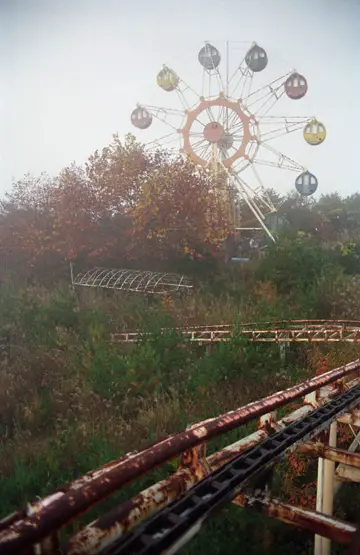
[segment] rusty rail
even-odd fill
[[[26,515],[19,513],[8,522],[0,533],[0,554],[8,553],[10,545],[13,553],[25,546],[40,541],[51,534],[54,529],[58,529],[83,512],[88,510],[100,501],[153,468],[217,436],[240,426],[255,418],[259,417],[317,390],[359,371],[360,361],[357,361],[333,370],[302,383],[220,416],[195,425],[190,429],[175,434],[149,447],[140,453],[131,453],[96,470],[89,473],[46,499],[32,505],[33,513]],[[216,455],[223,461],[221,452]],[[180,487],[177,494],[181,492]]]
[[[357,528],[356,526],[347,522],[317,512],[304,509],[300,507],[296,507],[283,503],[277,499],[268,500],[264,498],[253,497],[246,494],[241,494],[233,500],[233,503],[241,507],[253,509],[263,513],[268,516],[282,521],[283,522],[328,538],[338,543],[349,544],[353,541]]]
[[[289,321],[267,322],[261,324],[245,324],[237,326],[229,324],[187,327],[181,327],[173,329],[190,341],[201,344],[223,342],[229,341],[235,330],[240,335],[252,342],[274,342],[278,343],[301,342],[319,342],[323,343],[344,342],[354,343],[360,341],[360,321],[332,320],[293,320]],[[138,331],[129,331],[112,334],[112,340],[117,343],[135,343],[148,334]],[[162,332],[169,332],[171,329],[163,329]]]
[[[139,521],[148,517],[155,511],[159,510],[167,505],[181,494],[187,491],[195,484],[210,472],[218,469],[238,455],[253,447],[265,439],[273,431],[277,431],[301,419],[312,412],[313,408],[312,404],[305,404],[277,422],[269,416],[258,423],[262,427],[255,432],[240,440],[205,458],[205,444],[184,453],[181,459],[178,471],[166,479],[141,492],[130,500],[122,504],[83,529],[70,540],[68,555],[95,555],[111,541],[117,540],[124,534],[133,528]],[[321,406],[338,393],[337,389],[329,389],[327,393],[318,399],[316,406]],[[360,379],[355,379],[345,386],[350,388],[360,383]]]
[[[264,487],[264,470],[266,482],[272,473],[274,464],[289,451],[293,451],[295,446],[302,442],[317,436],[324,430],[345,410],[349,410],[360,403],[360,384],[341,394],[321,408],[315,409],[301,420],[287,426],[264,440],[260,444],[245,452],[234,457],[227,463],[215,471],[211,471],[199,482],[172,503],[166,510],[162,510],[124,537],[114,542],[110,550],[100,551],[105,555],[126,555],[158,553],[174,553],[201,529],[204,523],[208,519],[227,502],[231,502],[238,494],[249,489],[256,493]]]

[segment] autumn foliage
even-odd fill
[[[164,152],[149,153],[129,135],[123,144],[115,135],[112,143],[100,152],[96,151],[88,160],[84,167],[79,167],[74,164],[64,169],[55,179],[43,175],[36,179],[28,175],[15,185],[2,203],[0,218],[0,251],[11,267],[34,272],[43,267],[56,269],[69,260],[88,263],[121,265],[131,260],[159,260],[180,259],[185,256],[200,256],[205,253],[217,255],[229,231],[228,210],[214,190],[210,173],[197,168],[189,161],[178,158],[174,159]]]

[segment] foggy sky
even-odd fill
[[[293,67],[306,76],[310,89],[303,100],[283,103],[283,115],[315,115],[327,126],[328,136],[326,142],[318,147],[307,146],[300,132],[281,141],[279,149],[307,167],[318,177],[320,193],[337,191],[348,194],[360,191],[358,158],[360,117],[359,99],[360,83],[360,0],[136,0],[0,0],[0,123],[1,127],[0,194],[10,189],[12,180],[20,179],[27,170],[35,174],[45,171],[52,175],[73,161],[82,164],[93,151],[108,145],[114,132],[122,136],[131,131],[142,141],[153,139],[152,131],[140,132],[131,126],[130,115],[137,102],[180,108],[178,101],[157,87],[156,76],[163,63],[170,64],[194,89],[201,81],[201,69],[196,57],[205,40],[221,45],[228,41],[248,42],[256,41],[268,51],[269,64],[266,70],[269,82]],[[294,175],[277,179],[276,174],[264,172],[264,183],[269,186],[291,189]]]

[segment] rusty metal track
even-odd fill
[[[223,342],[229,341],[234,332],[246,338],[252,342],[274,342],[278,343],[301,342],[319,342],[323,343],[344,342],[354,343],[360,341],[360,321],[332,320],[292,320],[290,321],[266,322],[262,324],[248,324],[236,326],[230,324],[206,326],[182,327],[171,330],[165,328],[162,332],[176,331],[192,342],[201,344]],[[134,343],[147,335],[139,331],[114,333],[111,339],[117,343]]]
[[[238,495],[246,484],[261,472],[272,466],[287,452],[294,449],[297,444],[317,435],[323,430],[337,417],[344,412],[359,404],[360,400],[360,384],[320,408],[313,411],[301,420],[268,437],[262,442],[244,453],[237,456],[217,470],[211,473],[178,499],[171,503],[167,508],[160,511],[143,524],[128,534],[120,541],[101,551],[101,555],[140,555],[168,553],[176,553],[179,549],[199,532],[205,521]]]
[[[288,403],[360,370],[360,360],[333,370],[263,399],[193,426],[190,430],[182,431],[159,442],[139,453],[131,453],[119,460],[109,463],[101,468],[88,474],[52,496],[33,505],[34,510],[33,514],[16,518],[0,532],[0,554],[13,553],[48,536],[54,529],[58,529],[81,513],[86,511],[103,499],[155,467],[206,441],[225,433]]]
[[[131,529],[139,522],[167,505],[182,493],[188,490],[210,472],[219,468],[236,456],[253,447],[268,437],[269,433],[280,430],[311,413],[314,407],[310,404],[306,404],[278,421],[271,420],[269,415],[265,416],[260,423],[262,427],[255,432],[231,445],[205,458],[205,443],[184,453],[181,458],[179,468],[176,472],[166,479],[148,488],[95,521],[83,529],[70,540],[68,548],[68,555],[97,555],[109,542],[118,539]],[[328,391],[326,396],[319,397],[318,402],[321,406],[328,400],[340,392],[334,388]],[[345,389],[358,385],[360,381],[358,379],[345,384]]]

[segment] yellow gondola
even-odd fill
[[[164,67],[159,73],[157,77],[157,84],[163,89],[168,92],[174,91],[179,83],[179,78],[174,71],[167,67]]]
[[[305,141],[309,144],[314,146],[320,144],[325,140],[326,136],[326,129],[324,125],[320,122],[314,119],[305,126],[303,133]]]

